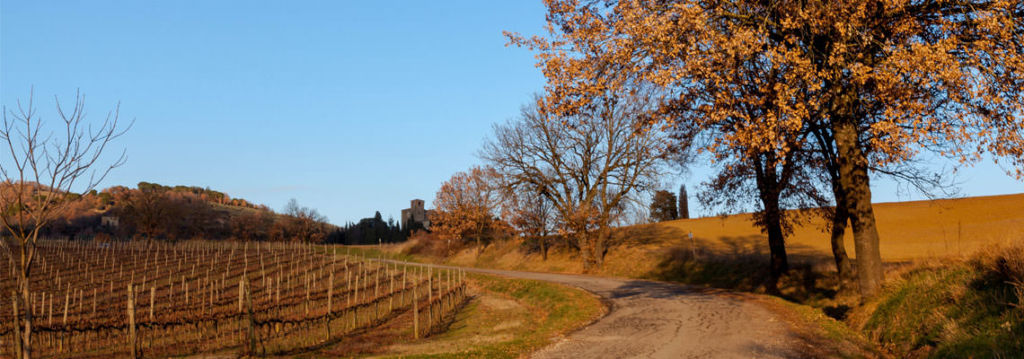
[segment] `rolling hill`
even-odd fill
[[[918,201],[877,203],[874,208],[881,238],[881,254],[886,262],[902,262],[919,259],[967,255],[994,244],[1024,239],[1024,194],[1006,195]],[[750,213],[725,216],[685,219],[620,228],[614,236],[618,246],[608,252],[604,266],[597,274],[644,278],[650,278],[657,268],[679,256],[747,258],[767,260],[767,237],[750,221]],[[478,257],[475,249],[464,250],[451,259],[452,263],[496,268],[577,273],[582,272],[582,266],[573,252],[554,249],[548,261],[540,261],[539,253],[522,250],[528,247],[519,240],[492,244]],[[814,218],[795,227],[793,233],[787,236],[787,250],[793,263],[809,263],[827,271],[832,264],[831,250],[825,220]],[[854,256],[852,235],[847,228],[845,244],[850,255]],[[688,239],[692,231],[694,240]]]

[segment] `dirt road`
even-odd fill
[[[468,271],[552,282],[578,287],[604,298],[610,306],[608,315],[534,354],[534,358],[792,358],[803,357],[794,349],[798,341],[786,324],[760,305],[729,296],[712,294],[690,289],[683,285],[649,281],[574,275],[463,268]]]

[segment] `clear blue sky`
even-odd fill
[[[493,123],[513,117],[531,94],[542,89],[543,78],[530,51],[505,46],[502,30],[533,34],[543,32],[544,10],[540,0],[490,1],[243,1],[5,1],[0,2],[0,103],[11,106],[34,86],[39,112],[53,120],[52,95],[69,100],[77,87],[86,95],[90,118],[98,120],[120,100],[122,119],[136,119],[135,126],[118,144],[128,150],[129,160],[100,186],[133,185],[140,181],[209,187],[280,210],[290,197],[319,210],[337,225],[372,215],[375,210],[396,218],[412,197],[431,201],[442,180],[480,161],[474,156]],[[963,172],[964,194],[975,195],[1024,192],[1024,186],[989,164]],[[899,200],[892,185],[880,182],[875,191],[875,201]],[[685,178],[692,186],[707,176],[700,170]],[[682,179],[670,178],[664,182],[674,189]]]

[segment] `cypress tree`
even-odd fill
[[[681,219],[689,219],[688,198],[687,191],[684,183],[680,188],[678,198],[678,206],[677,204],[678,218]]]

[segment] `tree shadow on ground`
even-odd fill
[[[632,280],[625,282],[610,292],[609,299],[619,299],[639,296],[658,299],[685,297],[694,297],[700,300],[717,300],[706,295],[708,294],[715,293],[723,293],[726,291],[720,289],[690,286],[644,280]]]
[[[764,293],[769,279],[769,250],[766,237],[762,235],[708,238],[700,237],[690,238],[689,233],[681,229],[664,226],[635,226],[622,234],[617,244],[624,245],[643,243],[659,243],[661,248],[654,253],[657,263],[644,277],[659,280],[684,283],[694,285],[732,290]],[[807,246],[787,244],[790,271],[779,280],[780,297],[795,302],[806,303],[810,301],[833,299],[838,293],[839,283],[832,264],[832,257]],[[831,313],[844,316],[845,310],[837,308]],[[823,236],[823,241],[829,240]]]

